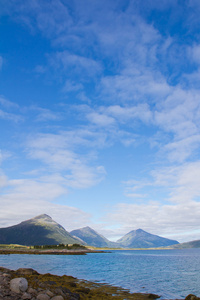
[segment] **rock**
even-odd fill
[[[57,296],[55,296],[50,299],[52,300],[64,300],[63,296],[59,295]]]
[[[39,273],[33,269],[31,268],[19,268],[16,272],[17,274],[22,275],[38,275]]]
[[[155,294],[150,294],[152,293],[148,294],[148,298],[151,299],[156,299],[161,297]]]
[[[40,294],[35,298],[38,300],[48,300],[51,298],[46,294]]]
[[[3,277],[10,278],[11,276],[11,275],[7,273],[3,273]]]
[[[30,287],[31,288],[28,288],[27,292],[31,294],[36,295],[37,293],[38,292],[34,289]]]
[[[200,298],[192,294],[190,294],[184,299],[187,300],[199,300]]]
[[[32,298],[31,294],[25,292],[21,297],[22,300],[31,299],[32,299]]]
[[[15,292],[16,293],[24,292],[26,291],[28,287],[28,283],[26,279],[21,277],[22,278],[15,278],[10,281],[10,287],[11,291]]]
[[[55,295],[49,290],[47,290],[46,293],[49,297],[53,297]]]

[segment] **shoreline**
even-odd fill
[[[43,250],[39,249],[22,249],[18,248],[20,249],[0,249],[0,255],[20,254],[24,254],[43,255],[85,255],[88,253],[105,253],[105,251],[101,250],[80,249],[75,249],[71,250],[65,249],[47,249]]]
[[[160,296],[153,294],[131,293],[127,290],[119,287],[112,286],[108,284],[100,283],[93,282],[76,278],[72,276],[63,275],[63,276],[54,275],[49,273],[41,274],[34,270],[30,268],[22,268],[15,270],[7,269],[9,268],[0,267],[0,299],[10,299],[17,300],[26,299],[35,300],[39,299],[58,300],[85,300],[90,299],[97,300],[112,299],[120,300],[127,299],[138,300],[159,299]],[[21,291],[17,293],[11,290],[11,286],[10,282],[17,278],[23,278],[28,281],[28,286],[26,291]],[[3,286],[3,279],[5,283]]]
[[[128,290],[107,284],[78,279],[76,277],[65,275],[60,276],[51,274],[49,273],[41,274],[30,268],[21,268],[16,270],[12,270],[4,267],[0,267],[0,299],[11,300],[44,300],[92,300],[139,300],[158,299],[162,296],[150,293],[132,293]],[[27,287],[23,290],[16,290],[17,288],[21,289],[21,286],[15,284],[14,290],[11,281],[18,280],[27,281]],[[199,298],[194,295],[188,295],[184,300],[199,300]]]

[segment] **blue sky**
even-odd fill
[[[131,230],[140,228],[155,234],[184,241],[200,238],[200,91],[200,3],[196,0],[181,1],[99,0],[54,0],[50,1],[28,0],[0,0],[0,124],[1,128],[0,151],[0,227],[6,227],[43,213],[49,214],[53,219],[65,227],[68,231],[88,225],[112,240],[119,238]]]

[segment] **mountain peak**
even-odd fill
[[[95,230],[88,226],[84,227],[81,229],[84,231],[92,232],[95,232]]]
[[[98,233],[93,229],[88,226],[85,227],[71,231],[70,234],[74,236],[79,238],[87,244],[92,246],[99,247],[116,247],[116,243],[110,241],[100,234]]]
[[[160,247],[169,246],[175,244],[179,243],[178,242],[174,240],[172,240],[155,235],[149,233],[141,229],[136,229],[138,230],[133,230],[128,233],[123,237],[116,242],[120,243],[123,247],[132,248],[145,248]]]
[[[142,229],[140,228],[135,231],[139,232],[146,232]]]
[[[35,220],[42,220],[40,219],[47,220],[52,220],[52,219],[49,215],[45,214],[40,214],[42,215],[39,215],[33,218]]]

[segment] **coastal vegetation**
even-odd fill
[[[31,246],[28,248],[39,249],[65,249],[69,250],[82,249],[86,250],[87,248],[85,246],[78,244],[60,244],[58,245],[35,245],[31,247]]]

